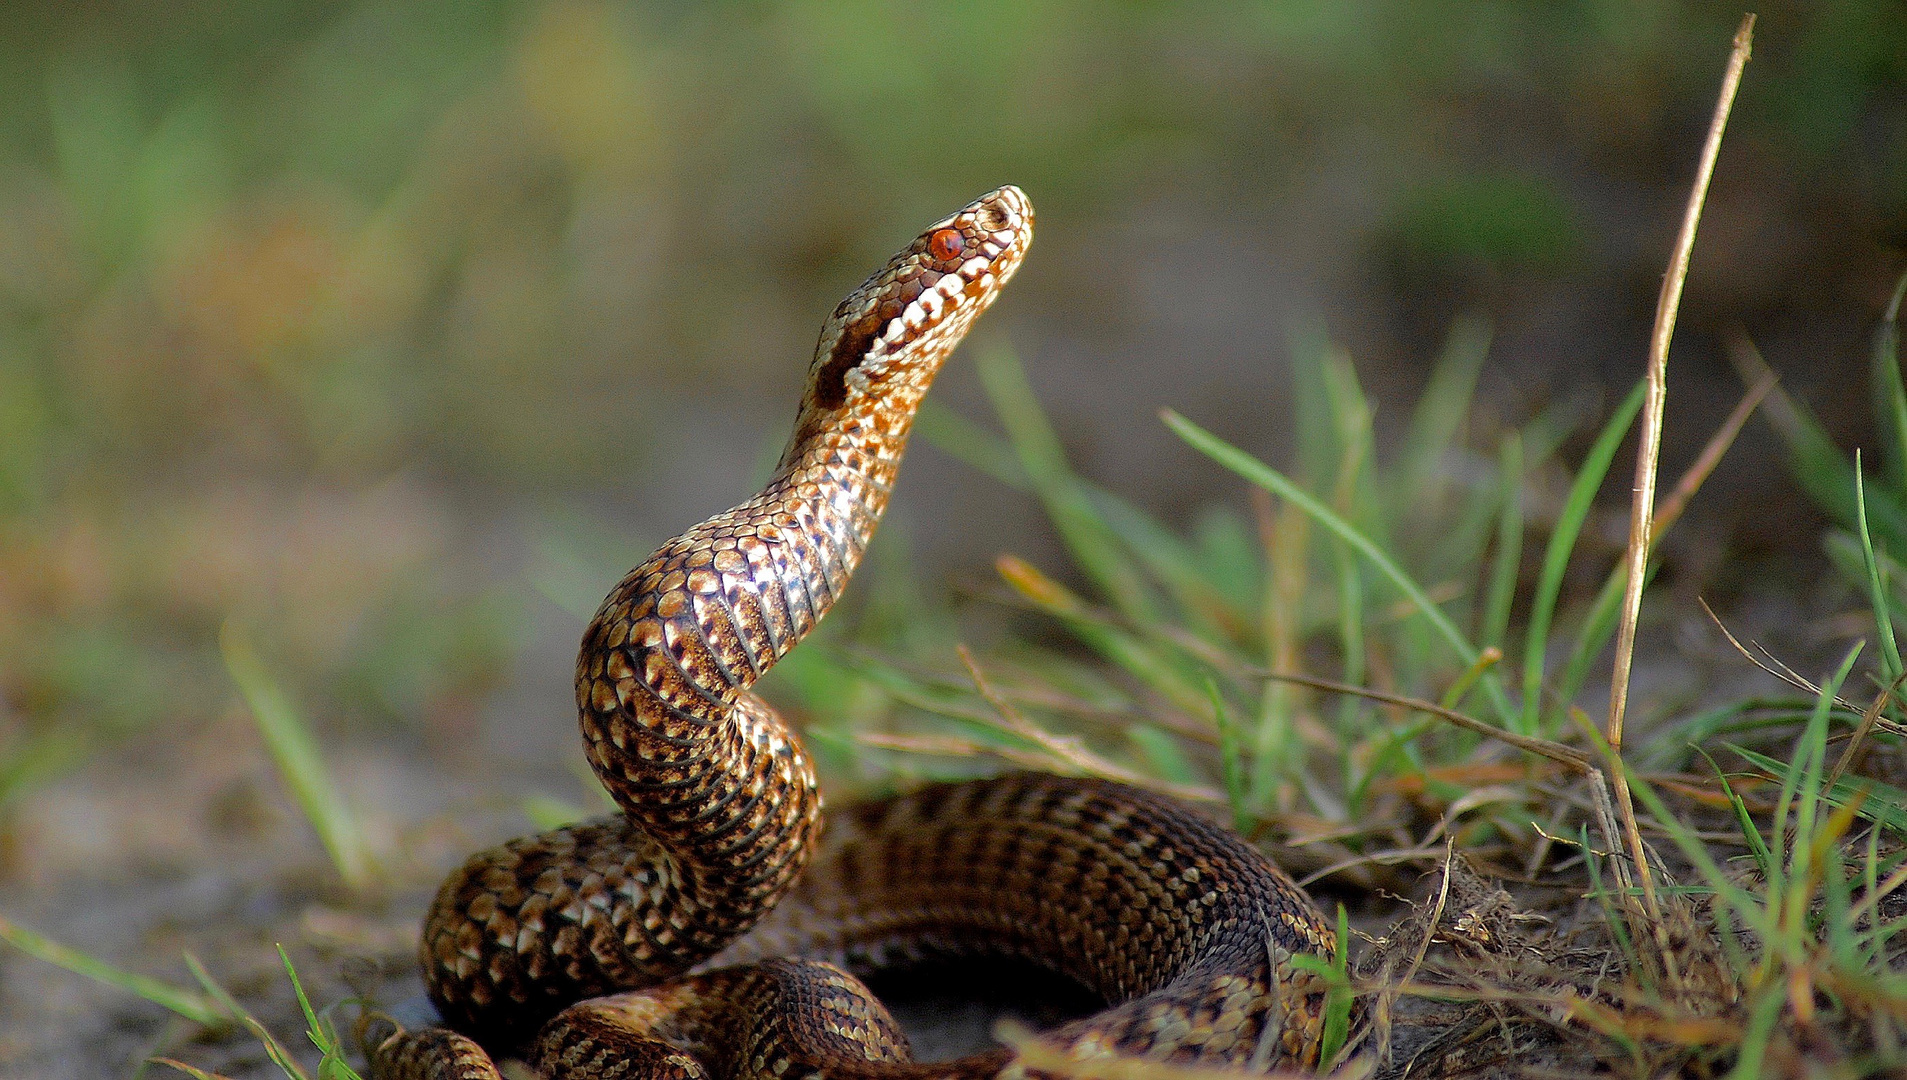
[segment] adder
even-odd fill
[[[978,954],[1027,958],[1075,980],[1108,1002],[1106,1010],[1044,1034],[1045,1043],[1073,1059],[1116,1055],[1245,1068],[1317,1063],[1325,987],[1290,961],[1295,954],[1329,955],[1335,936],[1306,895],[1260,851],[1198,812],[1149,791],[1096,779],[1027,773],[932,787],[837,812],[825,828],[814,768],[794,730],[748,688],[813,629],[845,587],[886,505],[918,405],[945,359],[1018,269],[1032,238],[1034,210],[1017,187],[990,192],[922,233],[834,309],[820,336],[791,440],[762,492],[668,541],[614,587],[585,633],[576,670],[577,701],[588,760],[623,813],[510,842],[475,855],[441,887],[424,926],[420,951],[427,989],[442,1023],[409,1028],[379,1015],[362,1032],[374,1075],[385,1080],[498,1080],[494,1055],[517,1054],[551,1080],[797,1078],[964,1080],[1026,1074],[1006,1048],[932,1065],[910,1061],[905,1036],[854,974],[932,956]]]

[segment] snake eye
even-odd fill
[[[927,250],[935,258],[941,260],[951,260],[958,257],[965,248],[965,239],[957,229],[947,228],[935,231],[928,239]]]

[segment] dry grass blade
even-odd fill
[[[1454,838],[1447,838],[1444,847],[1441,879],[1437,895],[1429,914],[1423,925],[1423,934],[1402,976],[1396,976],[1387,962],[1378,982],[1372,1008],[1371,1024],[1376,1040],[1374,1060],[1389,1061],[1392,1055],[1392,1024],[1396,1002],[1421,969],[1437,931],[1448,900],[1454,856]]]
[[[156,1057],[147,1059],[152,1063],[166,1066],[188,1075],[198,1080],[232,1080],[223,1074],[211,1072],[171,1058],[163,1057]]]
[[[1846,919],[1851,924],[1856,924],[1868,915],[1869,909],[1874,907],[1882,900],[1907,883],[1907,865],[1903,865],[1895,870],[1889,877],[1879,883],[1858,901],[1850,907]]]
[[[1677,521],[1689,503],[1739,435],[1746,423],[1765,398],[1776,388],[1778,377],[1771,369],[1764,368],[1748,391],[1706,444],[1694,464],[1687,469],[1654,515],[1650,534],[1652,543]]]
[[[1439,856],[1443,850],[1440,846],[1432,845],[1376,851],[1334,861],[1297,879],[1301,887],[1306,887],[1350,869],[1363,866],[1389,866],[1423,861]],[[1436,831],[1441,832],[1442,826],[1441,820]]]
[[[1581,772],[1590,772],[1592,760],[1588,754],[1571,746],[1538,737],[1518,735],[1456,711],[1431,702],[1311,676],[1270,671],[1265,677],[1272,680],[1299,685],[1326,692],[1352,695],[1430,715],[1467,730],[1501,741],[1518,749],[1554,760]]]
[[[1271,670],[1290,671],[1302,664],[1302,650],[1298,628],[1303,606],[1311,522],[1297,507],[1289,503],[1276,504],[1270,492],[1252,485],[1249,490],[1267,574],[1262,601],[1267,663]],[[1268,762],[1280,727],[1309,706],[1300,693],[1283,684],[1267,685],[1253,747],[1259,761]],[[1253,776],[1254,797],[1264,793],[1255,789],[1269,784],[1272,778],[1260,768]]]
[[[1711,620],[1732,646],[1748,661],[1775,678],[1813,697],[1821,695],[1821,687],[1802,676],[1773,656],[1757,642],[1751,642],[1756,650],[1752,653],[1726,626],[1703,599],[1698,597],[1698,602]],[[1836,694],[1833,700],[1834,704],[1850,712],[1863,712],[1862,708]],[[1761,656],[1757,657],[1754,652],[1759,652]]]
[[[1404,973],[1386,993],[1393,1002],[1396,996],[1394,988],[1411,983],[1424,962],[1448,900],[1452,865],[1454,861],[1454,837],[1446,840],[1443,868],[1438,895],[1426,924],[1425,933]]]
[[[1862,715],[1862,721],[1850,738],[1846,747],[1826,777],[1825,788],[1831,789],[1842,777],[1857,758],[1857,754],[1877,724],[1888,700],[1907,682],[1907,671],[1893,680],[1891,684],[1876,694]]]
[[[1628,575],[1618,629],[1606,738],[1615,759],[1620,760],[1623,721],[1654,515],[1654,499],[1666,394],[1666,366],[1681,293],[1707,192],[1729,116],[1751,48],[1755,16],[1746,14],[1737,32],[1683,222],[1659,298],[1650,351],[1627,554]],[[1635,819],[1632,797],[1624,773],[1617,771],[1617,801],[1661,956],[1671,983],[1679,983],[1645,849]]]
[[[1217,789],[1195,785],[1172,784],[1127,770],[1091,755],[1083,763],[1076,750],[1064,754],[985,744],[974,740],[948,735],[915,735],[880,732],[861,732],[854,736],[858,744],[872,748],[902,753],[939,757],[992,758],[1017,768],[1068,775],[1088,775],[1149,788],[1188,802],[1223,805],[1227,797]]]
[[[219,643],[229,674],[251,712],[280,775],[332,859],[344,883],[355,892],[366,892],[376,883],[376,869],[364,834],[330,775],[316,738],[301,710],[267,668],[241,624],[229,619],[220,629]]]
[[[984,675],[970,650],[963,644],[956,648],[978,693],[998,714],[993,726],[1012,736],[1031,743],[1052,760],[1040,764],[1059,771],[1099,777],[1155,790],[1194,801],[1223,802],[1226,796],[1213,789],[1195,786],[1168,784],[1108,760],[1086,748],[1078,738],[1053,734],[1027,720],[1003,695],[999,694]],[[989,748],[989,752],[1010,758],[1010,753]]]
[[[1609,783],[1601,769],[1591,770],[1589,789],[1592,807],[1607,849],[1612,852],[1622,851],[1621,839],[1625,834],[1619,822]],[[1613,858],[1609,864],[1616,876],[1623,902],[1627,903],[1635,888],[1629,862],[1622,858]],[[1611,753],[1612,764],[1619,768],[1620,764]],[[1627,791],[1626,780],[1623,790]],[[1635,840],[1639,844],[1639,834]]]

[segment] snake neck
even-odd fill
[[[748,688],[813,629],[846,587],[885,508],[918,406],[947,357],[1018,266],[1031,234],[1031,211],[1016,188],[993,192],[928,230],[843,301],[822,331],[793,435],[772,478],[760,494],[665,543],[612,590],[585,634],[578,660],[577,699],[587,758],[618,805],[659,847],[680,891],[696,898],[697,919],[727,934],[746,928],[777,899],[804,866],[819,828],[821,804],[812,764],[792,729]]]
[[[804,408],[795,434],[765,489],[745,503],[714,516],[663,545],[612,589],[585,635],[578,672],[578,696],[585,727],[615,728],[618,717],[636,723],[634,729],[608,731],[623,765],[616,778],[625,784],[670,779],[730,720],[751,686],[816,626],[846,587],[886,507],[920,394],[892,402],[851,401],[837,409]]]
[[[507,1041],[571,1000],[672,978],[704,960],[759,920],[791,886],[811,856],[821,824],[821,801],[812,763],[792,729],[748,688],[814,628],[845,588],[884,510],[919,402],[948,355],[1016,270],[1031,239],[1033,211],[1017,188],[990,192],[920,235],[838,305],[821,332],[793,437],[770,483],[758,495],[664,543],[614,588],[585,632],[576,670],[576,697],[587,759],[625,816],[564,829],[477,854],[443,885],[426,921],[421,950],[431,998],[451,1023]]]

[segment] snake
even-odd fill
[[[1105,1000],[1106,1009],[1036,1036],[1066,1061],[1118,1057],[1254,1069],[1319,1063],[1328,985],[1309,957],[1331,957],[1337,936],[1305,893],[1262,851],[1203,813],[1156,792],[1099,778],[1030,772],[948,783],[843,808],[824,829],[816,770],[795,729],[749,688],[817,624],[846,586],[886,507],[920,402],[949,355],[1020,267],[1033,235],[1034,212],[1023,191],[1005,185],[928,228],[836,306],[819,338],[788,447],[760,493],[666,542],[615,585],[583,635],[574,683],[586,757],[621,813],[508,842],[474,855],[441,886],[423,924],[419,956],[435,1019],[411,1024],[370,1012],[358,1032],[378,1080],[501,1080],[498,1062],[515,1055],[545,1080],[983,1080],[1041,1074],[1007,1046],[936,1064],[912,1061],[905,1035],[860,978],[881,969],[949,957],[1010,957],[1043,965]]]

